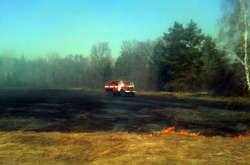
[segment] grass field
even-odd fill
[[[98,91],[92,92],[79,89],[59,90],[16,90],[1,90],[0,95],[0,165],[100,165],[197,165],[245,165],[250,164],[250,135],[248,131],[250,126],[249,98],[234,98],[212,97],[206,95],[190,93],[146,92],[138,92],[137,97],[107,97]],[[176,131],[164,131],[164,135],[158,130],[176,125]],[[201,136],[190,136],[192,132],[201,132]],[[182,129],[191,132],[186,135],[180,134]],[[245,134],[243,138],[239,134]]]
[[[168,165],[220,165],[224,164],[231,165],[245,165],[250,164],[250,136],[246,136],[240,140],[236,140],[232,138],[224,137],[212,137],[208,138],[188,136],[175,134],[168,134],[160,136],[156,136],[150,137],[145,135],[129,134],[124,132],[110,133],[103,132],[93,133],[64,133],[54,132],[46,133],[24,132],[19,131],[15,132],[0,132],[0,164],[9,165],[36,165],[45,164],[62,165],[66,164],[97,165]]]

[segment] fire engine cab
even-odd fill
[[[136,91],[135,90],[135,86],[133,82],[129,82],[124,80],[112,80],[114,81],[107,82],[105,85],[104,89],[105,93],[107,93],[109,95],[116,95],[125,96],[127,95],[134,96]]]

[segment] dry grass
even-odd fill
[[[116,133],[106,133],[102,132],[96,133],[60,133],[56,132],[46,133],[22,132],[0,132],[0,164],[9,165],[9,164],[32,165],[48,164],[59,165],[73,164],[96,165],[170,165],[188,165],[219,165],[223,164],[234,165],[243,165],[250,164],[250,136],[247,136],[240,140],[233,140],[232,138],[216,137],[210,138],[192,137],[183,135],[169,134],[157,137],[149,137],[144,135],[130,134],[122,132]]]

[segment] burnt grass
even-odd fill
[[[110,132],[121,131],[135,132],[144,134],[145,133],[157,132],[171,126],[176,126],[176,130],[185,130],[189,132],[201,132],[202,135],[209,136],[234,136],[243,134],[250,129],[250,105],[216,102],[187,99],[179,99],[172,96],[148,96],[140,95],[133,97],[106,96],[101,92],[86,91],[82,90],[28,89],[0,89],[0,131],[29,131],[44,132],[48,131],[71,132],[87,132],[106,131]]]

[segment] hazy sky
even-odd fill
[[[123,40],[135,39],[139,40],[154,39],[162,35],[162,33],[167,31],[169,26],[172,26],[175,20],[181,23],[188,23],[192,18],[202,28],[204,32],[214,35],[216,31],[216,25],[220,15],[220,0],[0,0],[0,53],[22,55],[29,57],[43,56],[52,53],[56,52],[63,56],[70,54],[78,54],[89,55],[90,51],[92,45],[99,42],[108,41],[111,48],[113,56],[117,57],[120,51],[120,47]]]

